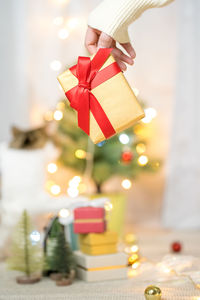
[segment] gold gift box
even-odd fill
[[[107,231],[108,232],[100,233],[80,234],[79,237],[80,246],[80,250],[84,253],[90,255],[103,255],[107,254],[116,253],[117,251],[117,247],[118,237],[117,233],[113,232]]]
[[[122,72],[121,72],[96,87],[91,91],[100,103],[103,109],[115,130],[117,134],[118,133],[130,127],[135,123],[144,117],[144,112],[137,100],[132,90]],[[78,84],[78,79],[73,75],[69,69],[58,76],[58,80],[62,87],[65,93],[74,87]],[[106,139],[93,116],[90,111],[90,138],[95,144],[100,142]],[[115,60],[111,54],[100,70],[101,70],[113,63]]]

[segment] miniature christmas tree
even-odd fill
[[[60,103],[65,103],[65,107],[63,111],[63,117],[59,123],[58,128],[58,133],[56,133],[57,138],[60,137],[60,143],[61,151],[60,162],[67,167],[76,170],[80,173],[84,173],[89,159],[91,161],[92,169],[91,176],[96,186],[97,193],[102,193],[102,187],[103,183],[113,176],[117,175],[131,179],[135,178],[139,174],[144,171],[153,171],[157,170],[159,166],[159,162],[146,156],[146,140],[139,134],[137,134],[139,127],[144,129],[147,125],[143,123],[139,123],[120,134],[114,136],[108,140],[100,143],[96,145],[92,145],[88,137],[77,125],[77,117],[75,112],[64,100]]]
[[[57,238],[58,234],[64,231],[64,229],[63,225],[60,224],[57,217],[55,217],[50,223],[46,230],[44,242],[45,261],[45,274],[47,275],[57,272],[57,270],[53,268],[53,259],[52,255],[55,247],[57,243]]]
[[[68,242],[66,242],[64,232],[59,232],[56,238],[56,244],[53,250],[51,261],[52,268],[58,273],[61,274],[60,280],[67,283],[65,284],[70,284],[72,279],[75,267],[75,259],[72,251],[70,247]],[[65,279],[70,279],[70,281],[63,281]]]
[[[42,259],[41,250],[37,244],[31,240],[31,234],[33,231],[33,227],[31,223],[30,218],[26,210],[25,209],[18,224],[16,227],[13,237],[11,248],[11,255],[8,260],[8,264],[9,268],[15,270],[23,272],[26,275],[24,276],[17,277],[17,283],[32,283],[36,282],[40,280],[40,274],[42,267]]]

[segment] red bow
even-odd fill
[[[99,102],[93,94],[91,90],[110,78],[114,76],[121,71],[119,67],[116,62],[115,62],[110,65],[99,71],[111,53],[112,49],[108,48],[103,48],[99,50],[91,61],[89,57],[79,57],[77,65],[70,68],[71,73],[78,78],[78,85],[66,92],[66,95],[70,102],[71,107],[78,111],[78,126],[83,130],[89,135],[90,123],[90,110],[106,138],[108,138],[115,134],[115,130],[109,120],[106,114],[101,106]]]

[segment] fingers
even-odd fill
[[[102,32],[100,35],[98,43],[98,48],[110,48],[113,42],[113,38],[106,34],[107,33]]]
[[[129,64],[132,65],[134,64],[132,63],[134,63],[132,58],[123,53],[120,49],[116,48],[114,48],[112,52],[115,58],[119,59],[119,60]]]
[[[97,52],[97,45],[99,37],[99,35],[97,31],[90,27],[88,27],[85,38],[85,46],[90,53],[91,54],[93,54]]]
[[[136,56],[136,53],[134,49],[131,44],[132,43],[121,43],[121,45],[126,51],[130,56],[133,60]]]

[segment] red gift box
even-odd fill
[[[105,209],[101,207],[83,207],[79,208],[74,209],[74,232],[83,234],[90,233],[101,233],[105,231],[106,229],[105,213]]]

